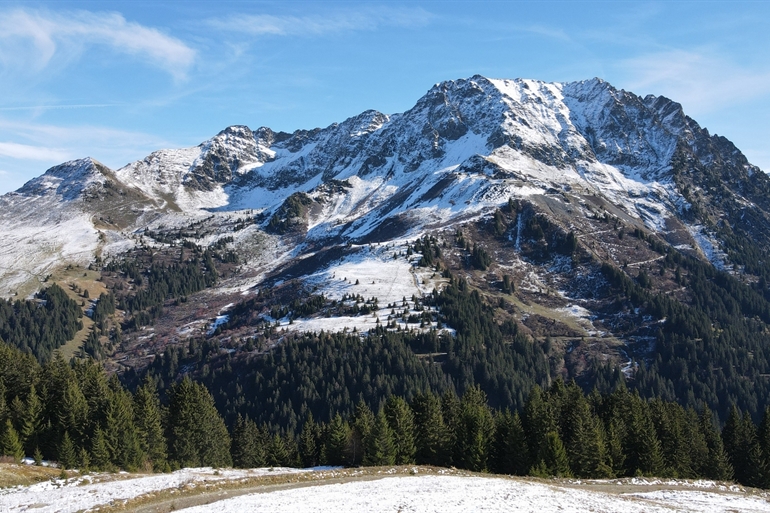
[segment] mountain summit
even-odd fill
[[[728,374],[750,360],[741,373],[758,381],[747,398],[764,394],[770,359],[757,344],[770,325],[770,179],[729,141],[702,128],[676,102],[661,96],[640,97],[597,79],[567,83],[473,77],[436,84],[407,112],[389,115],[371,110],[327,127],[290,133],[232,125],[194,148],[159,151],[114,171],[90,158],[64,163],[0,199],[0,228],[5,244],[0,256],[0,280],[2,295],[26,297],[52,280],[83,288],[71,269],[80,269],[114,295],[119,307],[120,341],[107,348],[133,372],[147,364],[142,358],[195,337],[228,341],[254,339],[260,329],[275,343],[277,326],[286,332],[413,330],[462,339],[464,328],[442,318],[442,290],[474,291],[489,315],[490,325],[527,338],[550,362],[527,386],[560,376],[594,384],[614,368],[669,397],[679,397],[672,361],[685,361],[687,379],[709,384],[710,398],[744,397]],[[703,376],[704,354],[722,354],[728,347],[744,360]],[[425,346],[421,352],[451,355]]]

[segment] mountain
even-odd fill
[[[168,380],[190,371],[220,390],[219,405],[236,414],[227,397],[275,346],[305,345],[302,333],[398,334],[417,387],[465,389],[479,383],[496,406],[521,406],[530,388],[559,378],[576,379],[585,387],[610,388],[625,380],[644,395],[676,400],[687,406],[710,405],[724,420],[732,403],[758,417],[770,397],[770,288],[770,179],[725,138],[711,134],[686,115],[679,104],[662,96],[640,97],[597,79],[569,83],[473,78],[437,83],[407,112],[391,115],[370,111],[325,128],[288,133],[233,125],[194,148],[159,151],[115,171],[89,158],[62,164],[0,199],[0,231],[6,244],[0,253],[0,293],[24,298],[54,281],[80,300],[110,293],[118,312],[98,321],[69,347],[102,358],[129,381],[149,372]],[[288,413],[263,419],[280,425],[298,421]],[[318,396],[308,409],[321,409]]]

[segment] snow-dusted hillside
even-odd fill
[[[168,253],[184,243],[232,251],[237,257],[194,313],[180,313],[167,328],[150,328],[138,338],[168,340],[194,333],[213,337],[231,306],[262,289],[297,281],[305,294],[319,293],[334,302],[350,295],[379,300],[378,310],[367,316],[261,317],[290,331],[367,330],[395,315],[395,303],[430,293],[445,285],[436,266],[419,268],[420,255],[407,256],[415,239],[426,234],[437,237],[444,264],[495,296],[505,275],[516,282],[515,318],[543,336],[543,316],[560,326],[554,335],[601,337],[602,349],[628,362],[625,351],[612,348],[634,342],[649,348],[650,324],[640,315],[636,330],[618,330],[614,312],[604,309],[597,263],[623,268],[634,279],[641,273],[660,275],[659,291],[687,302],[687,290],[656,266],[663,257],[656,248],[623,239],[624,233],[655,240],[728,271],[741,273],[747,262],[734,259],[744,240],[770,248],[770,181],[727,140],[712,135],[684,114],[680,105],[664,97],[640,97],[597,79],[562,84],[528,80],[503,80],[475,77],[436,84],[407,112],[389,115],[370,110],[325,128],[284,133],[233,125],[194,148],[159,150],[114,172],[90,158],[62,164],[0,199],[0,297],[27,296],[40,288],[57,269],[74,266],[76,270],[126,258],[127,252]],[[490,253],[494,265],[484,274],[470,272],[470,251],[476,243]],[[569,235],[575,244],[572,259],[560,249]],[[757,272],[745,281],[760,281]]]
[[[470,475],[451,470],[419,467],[407,468],[379,468],[366,471],[351,469],[261,469],[243,470],[185,469],[166,475],[93,475],[0,490],[0,510],[10,512],[68,513],[77,511],[116,510],[155,511],[162,508],[193,513],[270,511],[275,512],[336,512],[343,504],[346,511],[392,512],[401,511],[429,512],[500,511],[542,512],[561,511],[627,512],[734,512],[756,513],[770,511],[770,498],[768,494],[734,485],[704,481],[633,479],[594,481],[564,480],[540,480]]]
[[[194,149],[162,150],[113,172],[89,158],[64,164],[1,198],[0,229],[6,242],[0,262],[0,293],[7,296],[27,284],[41,281],[57,264],[89,264],[103,248],[109,255],[131,246],[130,237],[154,220],[157,226],[206,216],[210,210],[274,213],[293,193],[307,193],[313,201],[303,222],[307,240],[321,242],[336,238],[382,241],[487,215],[510,197],[538,197],[557,190],[604,198],[653,230],[666,230],[668,219],[677,218],[689,205],[669,173],[676,151],[686,147],[704,163],[726,158],[715,142],[672,101],[661,97],[640,98],[597,79],[564,84],[525,80],[498,80],[476,77],[437,84],[407,112],[389,116],[372,110],[326,128],[290,134],[232,126]],[[712,234],[692,224],[690,245],[719,261]],[[749,176],[758,170],[734,155]]]

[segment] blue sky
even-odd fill
[[[323,127],[372,108],[389,114],[409,109],[434,83],[479,74],[496,78],[532,78],[549,81],[570,81],[599,77],[639,95],[665,95],[683,104],[685,112],[711,131],[730,138],[755,164],[770,172],[770,2],[632,1],[357,2],[135,1],[128,2],[0,1],[0,193],[13,190],[51,166],[70,159],[91,156],[115,169],[160,148],[194,146],[230,125],[268,126],[276,130]]]

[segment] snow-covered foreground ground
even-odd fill
[[[133,476],[125,474],[94,474],[65,480],[59,479],[39,483],[29,486],[21,486],[0,490],[0,512],[33,511],[37,513],[66,513],[87,510],[98,506],[117,503],[151,493],[200,485],[209,482],[245,480],[256,477],[286,473],[308,472],[306,470],[279,468],[270,470],[260,469],[238,470],[239,469],[216,470],[209,468],[184,469],[168,474],[156,474]]]
[[[154,504],[190,513],[267,511],[316,512],[360,511],[375,512],[437,512],[446,513],[471,511],[528,512],[574,511],[609,512],[770,512],[770,494],[748,491],[739,486],[702,481],[620,480],[588,481],[549,481],[474,475],[443,469],[401,467],[392,469],[322,469],[318,471],[287,469],[222,470],[204,469],[187,469],[164,475],[124,476],[96,475],[62,481],[58,480],[0,491],[0,511],[68,512],[85,511],[107,506],[117,506],[122,511],[131,511]],[[228,495],[223,494],[217,485],[244,483],[242,491],[230,486]],[[192,502],[180,500],[187,494]]]
[[[711,491],[691,490],[667,490],[619,495],[517,480],[490,477],[426,476],[390,477],[372,481],[358,481],[246,495],[183,510],[190,513],[205,513],[223,511],[234,513],[259,511],[324,512],[335,513],[343,506],[345,511],[462,513],[470,511],[511,512],[589,511],[594,512],[669,512],[673,511],[698,512],[770,512],[770,504],[766,499]]]

